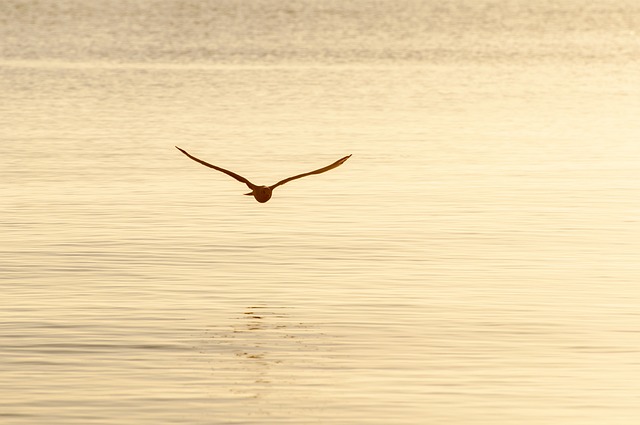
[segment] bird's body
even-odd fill
[[[273,188],[266,186],[257,186],[253,188],[252,192],[244,194],[249,196],[253,196],[258,202],[263,203],[267,202],[272,196]]]
[[[310,175],[323,173],[337,167],[346,161],[351,155],[346,156],[327,166],[316,170],[284,179],[273,185],[269,186],[261,186],[253,184],[247,179],[235,173],[204,161],[191,155],[184,150],[176,146],[176,148],[189,158],[199,163],[208,167],[224,173],[245,184],[251,189],[251,192],[244,194],[253,196],[258,202],[263,203],[267,202],[272,197],[272,193],[275,188],[290,181]]]

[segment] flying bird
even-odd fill
[[[272,193],[275,188],[296,179],[315,174],[323,173],[337,167],[345,162],[351,155],[346,156],[329,165],[319,169],[287,178],[282,180],[271,186],[261,186],[251,183],[248,179],[226,169],[211,164],[193,156],[184,150],[176,146],[176,148],[189,158],[201,164],[224,173],[245,184],[251,189],[251,192],[244,194],[246,195],[253,196],[258,202],[263,203],[267,202],[272,197]]]

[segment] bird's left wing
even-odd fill
[[[193,156],[186,151],[176,146],[176,148],[189,158],[199,163],[208,167],[222,172],[249,186],[250,189],[254,189],[255,185],[245,178],[235,173],[220,167],[214,165]]]
[[[290,181],[314,174],[318,174],[323,173],[339,166],[353,155],[348,155],[325,167],[309,172],[290,177],[280,181],[270,187],[272,190],[279,186],[284,184]]]

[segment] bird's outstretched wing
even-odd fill
[[[284,184],[290,181],[314,174],[318,174],[323,173],[337,167],[342,164],[353,155],[348,155],[325,167],[309,172],[290,177],[280,181],[270,187],[272,190],[279,186]]]
[[[247,179],[235,173],[220,167],[214,165],[193,156],[184,150],[176,146],[176,148],[189,158],[199,163],[208,167],[222,172],[245,184],[253,190],[256,186]]]

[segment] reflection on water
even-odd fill
[[[302,323],[295,323],[285,312],[285,308],[271,308],[264,306],[252,306],[235,318],[231,325],[209,327],[205,332],[205,341],[200,349],[202,354],[207,358],[216,381],[228,382],[228,392],[235,396],[257,400],[254,405],[244,405],[245,411],[249,409],[259,411],[268,410],[269,404],[274,399],[273,395],[284,392],[289,393],[288,398],[296,399],[295,388],[304,384],[304,378],[308,373],[293,373],[302,368],[315,368],[312,362],[318,360],[318,347],[313,345],[313,339],[319,338],[318,334]],[[227,380],[220,378],[225,375],[229,375]]]

